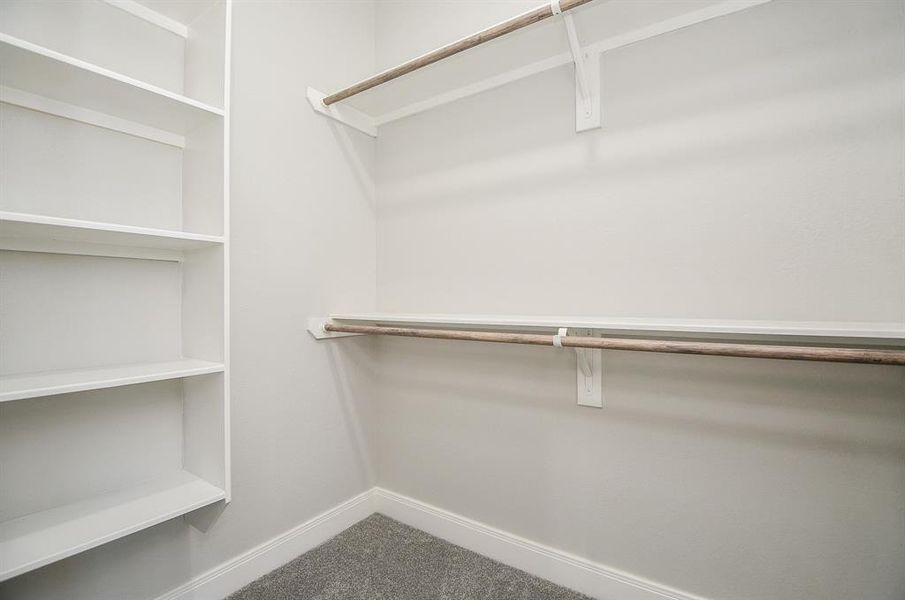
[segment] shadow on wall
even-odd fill
[[[455,403],[476,414],[517,409],[522,413],[542,411],[544,419],[566,419],[571,423],[589,420],[605,427],[627,426],[653,434],[688,434],[721,441],[747,440],[758,445],[794,447],[814,452],[870,456],[899,464],[905,460],[905,370],[898,367],[854,365],[721,357],[684,356],[610,351],[604,353],[604,408],[599,411],[575,406],[575,361],[570,352],[558,352],[545,348],[517,348],[470,343],[428,342],[421,340],[381,340],[386,356],[382,361],[381,388],[396,396],[386,401],[418,402],[422,408],[435,403]]]
[[[360,480],[368,482],[372,487],[377,481],[376,470],[371,460],[373,454],[371,442],[360,414],[361,402],[356,403],[355,397],[366,403],[373,401],[371,390],[364,389],[363,382],[372,381],[374,376],[374,369],[372,363],[374,340],[364,337],[340,341],[339,345],[335,341],[317,342],[326,345],[326,354],[339,406],[347,432],[347,438],[352,441],[354,458]],[[365,410],[373,410],[372,406]]]
[[[351,130],[347,127],[332,120],[327,120],[332,133],[342,151],[345,158],[344,164],[347,165],[352,178],[356,183],[361,193],[361,197],[367,200],[369,213],[376,213],[375,175],[368,165],[375,165],[374,159],[375,145],[368,136]],[[369,155],[366,159],[362,158],[365,154]]]

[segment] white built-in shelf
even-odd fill
[[[39,215],[0,211],[0,247],[5,249],[112,255],[110,247],[151,249],[179,252],[222,244],[224,237],[210,235],[55,217]],[[173,258],[169,253],[157,253],[157,258]],[[151,253],[147,258],[154,258],[156,253]],[[137,255],[133,252],[118,255]]]
[[[0,133],[3,153],[30,158],[12,166],[0,216],[0,247],[10,275],[0,282],[1,318],[21,326],[2,331],[3,352],[17,354],[17,373],[0,376],[0,420],[4,431],[27,431],[27,436],[0,436],[0,580],[11,578],[230,497],[229,389],[229,201],[229,85],[232,0],[67,2],[67,3],[66,10],[48,10],[39,2],[20,2],[0,20],[0,103],[12,126]],[[155,358],[125,365],[136,352]],[[186,348],[191,358],[178,358],[171,348]],[[74,35],[74,23],[92,35]],[[148,264],[148,259],[176,264]],[[144,193],[134,198],[135,185]]]
[[[224,499],[225,491],[185,471],[140,485],[0,523],[0,580],[4,580],[154,525]]]
[[[314,81],[308,93],[309,101],[315,111],[376,137],[379,126],[490,90],[553,69],[571,65],[573,61],[566,31],[560,18],[549,18],[396,78],[326,107],[320,102],[324,97],[339,90],[322,88],[320,82]],[[591,2],[568,12],[576,21],[578,42],[584,55],[594,56],[767,3],[772,0],[674,0],[669,2]],[[435,48],[423,47],[426,53],[461,40],[438,39]],[[494,11],[502,20],[513,17],[511,10],[504,5]],[[416,57],[400,56],[396,60],[403,64]],[[563,105],[562,110],[572,112],[576,106]],[[536,7],[544,6],[544,0],[537,0]],[[361,81],[345,81],[350,87]],[[468,37],[477,31],[462,31]],[[489,27],[496,23],[489,21],[482,24]],[[603,90],[602,97],[605,105],[606,94]]]
[[[0,85],[5,96],[11,88],[17,96],[20,92],[93,111],[163,131],[184,135],[206,120],[223,116],[223,110],[26,41],[0,33]]]
[[[182,359],[180,360],[142,363],[87,369],[52,371],[0,377],[0,402],[17,400],[91,390],[203,375],[223,372],[224,364],[196,359]]]
[[[679,337],[711,336],[720,337],[759,337],[782,338],[791,340],[822,339],[829,341],[849,340],[853,343],[905,344],[905,323],[764,321],[684,319],[608,318],[554,316],[481,315],[362,313],[330,314],[331,319],[336,321],[397,326],[422,326],[514,330],[553,330],[560,327],[592,329],[603,333],[640,336],[651,335],[667,335]]]

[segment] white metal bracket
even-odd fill
[[[583,406],[603,408],[603,401],[602,380],[603,376],[602,351],[589,348],[574,348],[576,355],[576,382],[577,404]],[[557,338],[565,335],[576,336],[593,336],[594,332],[590,329],[574,329],[560,328]],[[554,345],[561,347],[554,338]]]
[[[551,5],[554,14],[561,14],[564,23],[575,68],[576,120],[576,131],[578,132],[601,127],[600,66],[600,53],[586,53],[580,46],[572,13],[562,13],[559,6],[559,0],[551,0]]]
[[[317,112],[329,118],[344,124],[375,138],[377,137],[377,127],[374,118],[352,107],[336,104],[329,106],[324,105],[323,100],[327,95],[308,86],[307,91],[307,98],[313,109]]]
[[[328,317],[311,317],[308,319],[307,330],[316,340],[319,340],[346,337],[359,336],[364,334],[350,333],[337,333],[326,331],[323,327],[332,320]]]

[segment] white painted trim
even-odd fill
[[[231,306],[230,302],[231,278],[231,252],[230,233],[231,229],[230,194],[231,186],[230,179],[231,157],[231,76],[232,54],[232,22],[233,0],[226,0],[225,9],[224,87],[223,92],[224,105],[223,134],[223,241],[223,360],[225,367],[223,378],[224,393],[223,408],[224,437],[223,441],[224,455],[224,486],[227,505],[232,500],[231,418],[230,385],[230,371],[231,351],[230,338]]]
[[[208,600],[225,597],[249,583],[319,545],[372,514],[374,490],[370,489],[284,533],[212,569],[181,586],[161,596],[156,600]]]
[[[112,6],[118,8],[150,23],[173,33],[183,38],[188,38],[188,26],[153,10],[133,0],[102,0]]]
[[[182,149],[186,146],[184,136],[173,133],[82,107],[55,100],[6,86],[0,86],[0,102],[18,106],[35,111],[80,122],[102,128],[150,140]]]
[[[375,487],[348,500],[302,524],[216,567],[161,596],[156,600],[207,600],[224,597],[324,542],[372,514],[377,512],[498,561],[599,599],[638,600],[707,600],[703,597],[682,591],[555,549],[379,487]]]
[[[373,117],[374,122],[378,126],[426,111],[448,103],[486,91],[572,62],[572,52],[565,52],[432,97]],[[585,49],[586,55],[591,56],[675,31],[683,28],[773,1],[771,0],[724,0],[723,2],[665,20],[590,44]]]
[[[638,600],[706,600],[699,596],[663,585],[506,532],[442,509],[384,489],[377,487],[373,489],[376,511],[399,521],[508,565],[515,567],[563,586],[599,599]]]

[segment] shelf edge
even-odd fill
[[[220,117],[226,115],[224,110],[185,96],[122,74],[100,66],[21,39],[4,33],[0,33],[0,44],[7,44],[23,51],[42,56],[46,58],[111,80],[209,114]]]
[[[224,243],[224,237],[212,235],[163,229],[147,228],[139,226],[56,217],[29,213],[22,213],[7,211],[0,211],[0,222],[7,222],[28,225],[60,227],[73,230],[92,231],[115,233],[149,237],[154,237],[219,244]]]
[[[86,391],[105,389],[130,385],[198,376],[223,372],[226,367],[221,363],[210,362],[209,364],[186,368],[165,370],[138,375],[92,379],[78,382],[10,391],[0,393],[0,402],[4,402],[37,398]],[[104,369],[85,369],[84,371],[96,371],[100,372]]]
[[[126,495],[123,506],[135,501],[127,496],[131,494],[136,494],[148,488],[148,496],[158,493],[172,491],[182,486],[201,484],[209,488],[204,495],[200,493],[189,502],[176,504],[131,524],[107,531],[101,535],[44,555],[30,561],[18,564],[6,570],[0,571],[0,582],[102,545],[166,521],[210,505],[225,499],[226,495],[224,490],[195,475],[184,470],[173,476],[174,480],[183,479],[181,483],[174,482],[166,489],[154,491],[153,486],[164,480],[153,481],[98,496],[98,497],[42,512],[47,512],[111,498],[120,495]],[[28,515],[9,521],[8,523],[30,518],[35,515]]]

